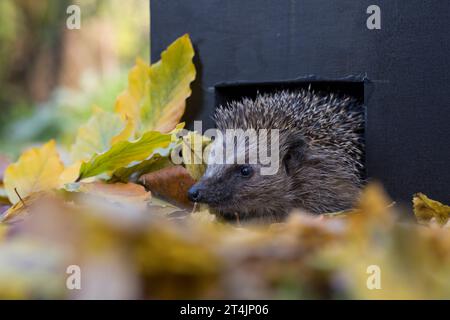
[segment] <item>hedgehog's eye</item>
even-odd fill
[[[251,166],[245,165],[240,167],[240,174],[245,177],[247,177],[251,176],[253,172],[253,168]]]

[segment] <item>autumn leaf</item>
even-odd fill
[[[146,129],[153,129],[163,132],[167,132],[173,129],[182,117],[185,109],[185,101],[191,94],[190,84],[195,78],[196,72],[192,59],[194,55],[194,50],[188,35],[186,34],[178,39],[172,44],[162,53],[160,61],[151,66],[150,75],[150,85],[151,85],[149,105],[144,106],[143,115],[143,122]]]
[[[416,193],[413,198],[413,203],[414,213],[418,221],[422,223],[428,223],[434,218],[440,226],[444,226],[448,222],[450,215],[450,206],[445,205],[437,201],[431,199],[422,193]]]
[[[82,164],[80,170],[79,180],[105,173],[110,174],[119,168],[126,167],[135,162],[139,162],[145,160],[156,150],[160,148],[165,148],[170,145],[172,138],[172,134],[165,134],[155,131],[151,131],[146,133],[139,139],[135,141],[122,141],[115,144],[108,150],[103,153],[94,155],[90,160]]]
[[[139,180],[155,195],[162,196],[164,199],[173,201],[176,205],[180,205],[184,207],[192,207],[192,204],[187,197],[187,191],[195,182],[185,168],[179,165],[169,167],[143,175]]]
[[[74,182],[78,178],[82,161],[78,161],[74,163],[65,167],[62,173],[60,174],[59,179],[59,183],[61,187],[68,183],[70,183]]]
[[[174,128],[180,120],[185,110],[185,101],[191,94],[190,84],[195,78],[196,71],[192,59],[194,55],[194,51],[188,35],[186,34],[175,41],[162,53],[161,60],[150,66],[141,60],[137,60],[135,66],[131,71],[129,75],[129,82],[127,90],[119,96],[116,102],[115,110],[121,115],[123,119],[129,119],[138,128],[138,132],[153,130],[164,132],[169,132]]]
[[[70,192],[65,192],[65,197],[77,208],[85,212],[95,212],[96,216],[101,216],[109,222],[123,226],[124,223],[129,224],[130,227],[134,226],[139,227],[148,216],[149,208],[151,197],[151,193],[145,190],[144,186],[133,183],[107,183],[98,181],[88,183],[80,182],[66,185],[65,190]]]
[[[151,196],[150,192],[147,192],[143,186],[137,184],[131,183],[116,183],[112,184],[101,182],[94,182],[90,183],[76,183],[72,185],[70,190],[73,191],[84,193],[112,202],[121,203],[133,203],[142,202],[150,200]]]
[[[204,154],[207,150],[206,146],[210,143],[210,139],[195,132],[191,132],[186,135],[182,137],[182,152],[183,162],[186,169],[189,173],[195,180],[199,180],[203,175],[206,169],[207,165],[204,160],[208,156]]]
[[[41,191],[45,191],[60,187],[65,181],[60,181],[60,176],[65,169],[57,151],[55,141],[51,141],[39,148],[32,148],[22,154],[18,161],[8,167],[5,171],[4,185],[8,197],[12,204],[16,204],[19,200],[18,194],[23,198],[35,192]]]
[[[43,202],[45,198],[50,194],[45,191],[38,191],[30,194],[24,197],[21,196],[22,200],[23,201],[19,201],[5,211],[1,217],[0,222],[6,222],[11,223],[16,222],[21,220],[28,214],[30,210],[34,205],[38,205]]]
[[[126,122],[117,114],[104,111],[100,109],[96,108],[93,114],[86,124],[79,129],[76,139],[71,151],[73,160],[86,160],[95,154],[104,152],[110,148],[112,144],[120,141],[127,140],[131,133],[127,126]]]
[[[175,129],[170,132],[171,136],[171,143],[168,147],[164,148],[159,148],[152,153],[146,158],[144,160],[136,161],[131,162],[130,164],[124,167],[119,168],[113,171],[109,180],[109,182],[137,182],[138,178],[143,174],[154,171],[173,165],[173,163],[169,160],[169,156],[173,150],[173,149],[177,147],[180,140],[178,137],[178,133],[184,128],[185,122],[178,124]]]
[[[143,100],[144,102],[144,96],[148,94],[150,79],[150,66],[140,58],[136,58],[136,63],[129,73],[128,78],[128,88],[121,94],[117,98],[115,107],[115,111],[121,115],[123,120],[128,120],[135,127],[140,125],[140,116]]]
[[[119,182],[136,181],[142,175],[146,173],[156,171],[173,165],[171,161],[166,157],[164,157],[159,154],[154,154],[148,159],[133,165],[126,167],[120,168],[113,172],[112,176],[109,182]]]

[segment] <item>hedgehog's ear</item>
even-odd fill
[[[286,138],[283,144],[282,151],[282,162],[285,170],[288,175],[293,173],[301,164],[303,160],[304,156],[304,152],[306,147],[306,143],[302,135],[298,133],[290,133]]]

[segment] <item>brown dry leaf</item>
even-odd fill
[[[179,165],[175,166],[169,167],[143,175],[140,179],[140,182],[144,184],[154,195],[159,195],[167,200],[172,201],[177,205],[185,207],[192,207],[193,205],[187,197],[187,191],[195,182],[188,172],[184,167]]]
[[[82,208],[84,212],[92,212],[97,216],[102,216],[107,221],[113,224],[134,228],[139,226],[147,217],[148,209],[151,197],[151,193],[145,190],[143,186],[132,183],[116,183],[112,184],[101,182],[94,182],[90,183],[77,183],[66,187],[67,194],[67,198],[72,200],[75,206]]]
[[[450,215],[450,206],[445,205],[437,201],[431,199],[422,193],[416,193],[413,198],[414,213],[419,223],[428,223],[434,218],[440,226],[444,226],[448,222]]]
[[[150,192],[147,192],[143,186],[137,184],[129,183],[117,183],[111,184],[100,182],[93,182],[91,183],[80,183],[78,190],[80,192],[87,193],[90,195],[98,197],[107,201],[121,203],[135,203],[142,202],[150,200],[151,196]]]
[[[20,201],[15,204],[8,209],[0,218],[0,223],[4,222],[11,223],[15,222],[20,220],[30,213],[31,209],[38,201],[42,201],[52,193],[49,192],[35,192],[25,197]]]

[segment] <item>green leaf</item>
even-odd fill
[[[166,148],[160,148],[154,151],[150,156],[145,159],[141,161],[133,161],[132,163],[125,167],[120,168],[114,171],[109,182],[127,182],[131,181],[136,182],[141,175],[147,173],[162,169],[169,166],[174,164],[169,160],[169,156],[172,150],[178,146],[181,139],[177,136],[180,131],[184,128],[185,122],[178,124],[175,129],[171,131],[171,139],[172,143]]]
[[[140,139],[132,142],[126,141],[122,141],[115,144],[106,152],[93,156],[88,162],[84,162],[81,166],[78,181],[82,179],[95,176],[103,173],[107,173],[109,174],[120,168],[130,166],[134,162],[139,162],[148,158],[157,148],[165,148],[170,145],[172,138],[172,134],[165,134],[155,131],[146,132]]]
[[[169,159],[158,154],[154,154],[150,158],[132,166],[120,168],[113,173],[110,182],[123,182],[134,181],[138,178],[143,174],[159,170],[169,166],[173,165]]]

